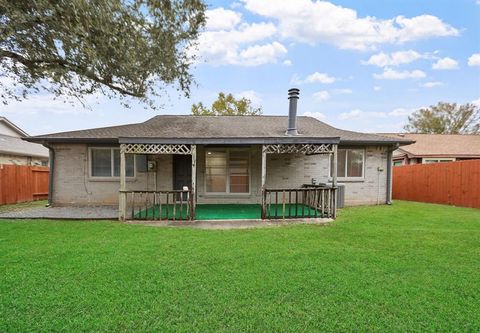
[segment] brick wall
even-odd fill
[[[98,205],[102,204],[116,205],[118,201],[119,178],[101,181],[89,177],[88,162],[88,145],[76,144],[54,146],[56,152],[55,161],[54,190],[53,203],[57,205]],[[306,183],[311,183],[311,179],[315,178],[317,182],[328,183],[329,161],[327,155],[319,155],[307,156],[299,154],[269,155],[267,157],[267,176],[266,185],[270,188],[294,188]],[[379,147],[368,147],[366,151],[365,180],[353,182],[344,182],[346,189],[346,205],[385,203],[386,198],[386,178],[387,156],[386,149]],[[244,195],[210,195],[205,192],[205,180],[203,176],[205,171],[205,149],[201,146],[197,146],[197,187],[198,203],[261,203],[261,151],[259,145],[249,148],[251,165],[250,194]],[[166,155],[152,156],[148,157],[157,161],[157,172],[136,173],[136,177],[127,181],[127,190],[155,190],[172,190],[172,155]],[[384,171],[377,171],[380,167]]]

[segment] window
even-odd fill
[[[424,158],[423,161],[424,164],[438,163],[443,162],[451,162],[456,160],[453,158]]]
[[[231,193],[233,194],[240,193],[244,194],[249,192],[249,156],[248,151],[230,150],[224,151],[208,150],[206,153],[206,192],[211,193]]]
[[[48,166],[48,160],[42,160],[41,162],[41,166]]]
[[[346,178],[359,179],[364,177],[364,149],[338,149],[337,154],[337,178]],[[330,173],[330,177],[332,177],[333,163],[333,159],[331,159]]]
[[[393,166],[402,166],[403,165],[403,161],[393,161]]]
[[[90,148],[91,177],[120,177],[120,153],[119,149],[115,148]],[[134,155],[130,154],[126,154],[126,177],[134,177]]]

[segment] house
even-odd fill
[[[289,116],[222,116],[159,115],[141,123],[28,137],[27,141],[45,144],[51,150],[51,190],[50,201],[52,205],[119,205],[119,219],[139,218],[194,219],[196,209],[217,205],[235,205],[239,217],[242,207],[255,207],[258,217],[267,218],[311,217],[334,217],[339,200],[348,205],[357,205],[389,203],[391,199],[391,154],[399,145],[412,143],[404,138],[394,138],[337,129],[311,117],[297,116],[298,89],[289,89]]]
[[[480,135],[440,134],[383,134],[390,137],[412,140],[416,142],[409,145],[402,146],[393,153],[393,162],[394,166],[414,164],[445,162],[474,159],[480,159]]]
[[[0,164],[28,165],[33,166],[47,166],[48,164],[49,153],[48,149],[39,144],[27,142],[21,139],[23,137],[28,137],[28,134],[21,129],[6,118],[4,117],[0,117]]]

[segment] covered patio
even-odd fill
[[[173,221],[258,219],[267,220],[290,219],[336,218],[336,200],[337,178],[336,171],[338,138],[304,138],[296,136],[292,137],[287,137],[280,139],[261,139],[229,140],[225,139],[211,140],[184,140],[180,142],[160,140],[143,140],[136,138],[120,138],[120,180],[119,203],[119,220],[160,220]],[[197,144],[234,147],[248,145],[260,146],[261,152],[261,194],[257,203],[198,203],[197,179],[198,175],[197,164]],[[131,190],[127,189],[126,172],[126,158],[127,154],[156,154],[191,155],[191,185],[180,190],[157,190],[151,191]],[[267,158],[268,154],[282,154],[325,155],[333,161],[331,184],[320,186],[310,186],[306,184],[292,188],[267,188],[266,184],[267,172]]]

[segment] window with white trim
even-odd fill
[[[455,158],[423,158],[423,163],[426,164],[437,163],[446,162],[450,162],[455,161]]]
[[[105,148],[90,148],[90,175],[93,177],[97,177],[106,178],[110,177],[112,178],[120,176],[120,150],[117,148]],[[133,154],[125,154],[126,166],[126,177],[134,177],[135,173],[135,163]]]
[[[365,153],[364,149],[338,149],[337,154],[337,177],[347,179],[362,179],[364,176],[364,159]],[[333,157],[330,160],[330,177],[332,177],[333,163]]]
[[[206,169],[205,174],[206,180],[206,193],[212,193],[248,194],[250,191],[250,165],[249,152],[247,151],[233,150],[206,150]]]

